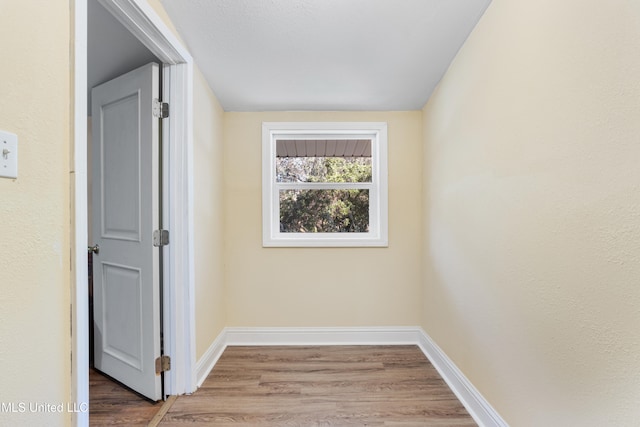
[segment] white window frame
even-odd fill
[[[262,122],[262,185],[263,247],[388,247],[388,180],[387,157],[387,124],[383,122]],[[277,139],[372,139],[372,182],[366,183],[276,183],[276,143]],[[280,232],[279,193],[282,189],[335,189],[364,188],[369,189],[369,232],[329,233],[304,233]]]

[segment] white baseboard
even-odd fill
[[[200,358],[196,364],[196,383],[198,388],[201,386],[217,362],[226,347],[225,336],[225,329],[218,336],[207,350],[204,355]]]
[[[327,328],[226,328],[226,342],[230,345],[391,345],[416,344],[419,333],[419,329],[415,327],[353,327],[349,328],[335,327]]]
[[[280,345],[417,345],[434,366],[480,427],[509,427],[506,423],[455,365],[421,327],[376,327],[328,328],[260,328],[230,327],[224,329],[196,365],[197,385],[200,387],[228,345],[251,345],[255,346]]]
[[[427,333],[422,330],[420,339],[417,344],[433,365],[476,422],[482,427],[508,427],[508,425],[488,402],[441,349],[437,345],[429,336]]]

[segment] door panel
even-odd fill
[[[140,100],[137,94],[102,106],[103,135],[104,141],[108,142],[102,148],[103,185],[102,236],[114,239],[120,239],[140,242],[142,215],[140,204],[141,189],[140,162],[140,156],[145,147],[140,145],[144,142],[137,133],[140,125],[137,112]]]
[[[101,265],[103,269],[102,306],[103,313],[109,313],[108,318],[103,317],[103,351],[116,359],[125,363],[138,370],[142,368],[141,364],[143,341],[143,325],[140,306],[142,302],[142,279],[140,269],[130,267],[111,264],[105,262]]]
[[[155,374],[155,359],[160,356],[160,292],[159,249],[153,246],[153,231],[159,227],[159,120],[153,116],[153,101],[159,97],[159,65],[149,64],[92,89],[93,156],[92,163],[93,209],[92,227],[94,240],[100,247],[100,253],[94,256],[94,334],[95,367],[152,400],[162,399],[161,376]]]

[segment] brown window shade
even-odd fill
[[[305,139],[299,140],[276,140],[276,157],[371,157],[371,140],[367,139],[315,140]]]

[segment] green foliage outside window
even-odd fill
[[[300,189],[298,190],[281,190],[279,195],[280,203],[280,232],[324,233],[337,232],[369,232],[369,189]],[[278,182],[339,183],[356,183],[371,182],[372,176],[371,158],[301,157],[277,158],[276,171]]]

